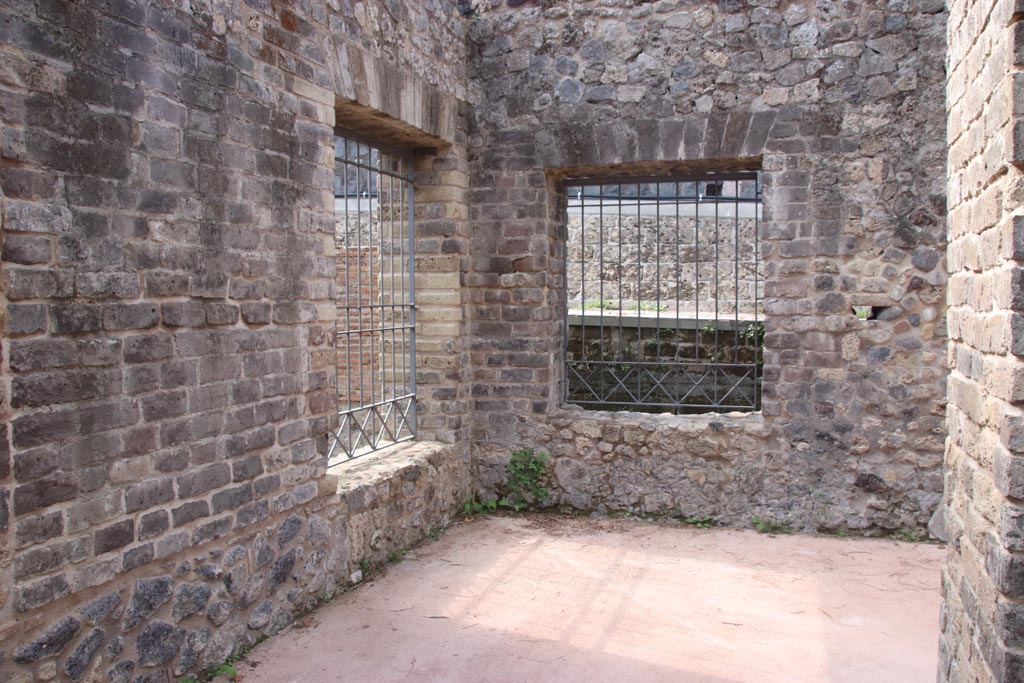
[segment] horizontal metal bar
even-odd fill
[[[382,170],[377,167],[341,157],[336,156],[335,161],[380,175],[390,177],[402,181],[411,182],[411,176],[407,176],[390,171]],[[352,195],[336,195],[336,198],[347,196],[354,196]],[[364,200],[369,198],[369,193],[366,197],[359,196]]]
[[[396,397],[371,403],[365,403],[355,408],[340,410],[336,413],[340,416],[347,415],[351,415],[361,411],[381,407],[392,404],[396,404],[401,401],[415,398],[414,392]]]
[[[692,367],[752,369],[760,366],[755,363],[730,363],[707,361],[708,362],[690,361],[611,361],[577,360],[568,360],[569,366],[602,366],[625,367],[649,367],[682,368]]]
[[[566,317],[568,326],[606,327],[615,328],[622,327],[652,329],[662,329],[667,331],[688,330],[699,330],[708,325],[713,325],[720,331],[732,331],[760,323],[760,319],[753,314],[738,314],[738,320],[736,314],[722,314],[720,318],[704,317],[697,318],[695,313],[688,315],[681,315],[662,310],[659,315],[645,311],[642,316],[631,310],[625,309],[620,313],[616,307],[593,313],[580,313],[578,309],[570,309]],[[758,329],[757,334],[762,334]]]
[[[388,331],[414,330],[414,325],[403,325],[403,326],[384,328],[380,327],[351,329],[339,329],[338,334],[352,335],[357,334],[369,334]]]
[[[755,403],[735,404],[693,403],[685,402],[671,403],[631,402],[607,400],[586,400],[568,399],[568,402],[575,405],[620,406],[646,407],[683,408],[708,408],[731,409],[747,409],[755,407]]]
[[[389,308],[394,309],[398,308],[403,309],[412,309],[412,305],[405,303],[401,304],[374,304],[352,305],[340,305],[336,307],[340,309],[353,310],[380,309]]]
[[[646,176],[600,177],[571,178],[562,180],[562,188],[581,186],[616,185],[661,184],[667,184],[687,182],[715,182],[725,180],[756,180],[758,176],[756,171],[748,172],[712,172],[693,174],[682,174]]]
[[[606,206],[613,205],[633,206],[638,203],[643,204],[659,204],[680,205],[699,204],[703,205],[720,204],[763,204],[762,199],[755,197],[725,197],[701,195],[657,196],[625,197],[610,195],[604,196],[582,195],[568,198],[568,208],[575,208],[602,205]]]

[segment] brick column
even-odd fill
[[[940,681],[1024,681],[1024,437],[1024,316],[1024,197],[1021,168],[1024,157],[1024,74],[1020,73],[1024,60],[1019,3],[963,0],[951,3],[948,25],[949,248],[949,399],[946,462],[946,526],[950,540],[948,561],[944,573]]]
[[[465,146],[459,143],[436,155],[417,157],[415,168],[415,201],[417,337],[418,435],[420,439],[457,443],[467,426],[468,368],[467,325],[463,287],[469,265],[467,188],[469,184]]]

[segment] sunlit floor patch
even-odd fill
[[[317,612],[309,627],[286,631],[256,649],[240,672],[247,683],[343,681],[659,681],[715,683],[909,683],[934,680],[937,661],[940,547],[883,540],[843,539],[796,535],[772,537],[745,531],[692,529],[632,522],[546,517],[486,517],[451,529],[439,541],[422,546],[384,576],[341,597]]]

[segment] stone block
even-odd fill
[[[82,625],[78,619],[70,616],[65,616],[57,621],[36,640],[29,643],[16,650],[14,656],[14,662],[21,664],[29,664],[58,654],[64,650],[81,629]]]
[[[147,579],[141,579],[135,582],[130,600],[126,607],[123,621],[122,630],[129,631],[145,621],[172,598],[174,580],[169,576],[160,576]]]
[[[96,556],[104,553],[119,549],[135,541],[135,531],[134,520],[128,519],[98,530],[94,533],[93,550]]]

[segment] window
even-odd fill
[[[335,171],[334,182],[337,298],[336,359],[339,425],[328,454],[329,462],[353,458],[415,437],[415,320],[413,268],[413,225],[411,159],[399,152],[386,150],[345,133],[335,136]]]
[[[565,182],[566,259],[565,278],[566,300],[565,401],[592,409],[685,413],[760,409],[763,324],[758,230],[762,205],[758,172],[624,179],[570,180]]]

